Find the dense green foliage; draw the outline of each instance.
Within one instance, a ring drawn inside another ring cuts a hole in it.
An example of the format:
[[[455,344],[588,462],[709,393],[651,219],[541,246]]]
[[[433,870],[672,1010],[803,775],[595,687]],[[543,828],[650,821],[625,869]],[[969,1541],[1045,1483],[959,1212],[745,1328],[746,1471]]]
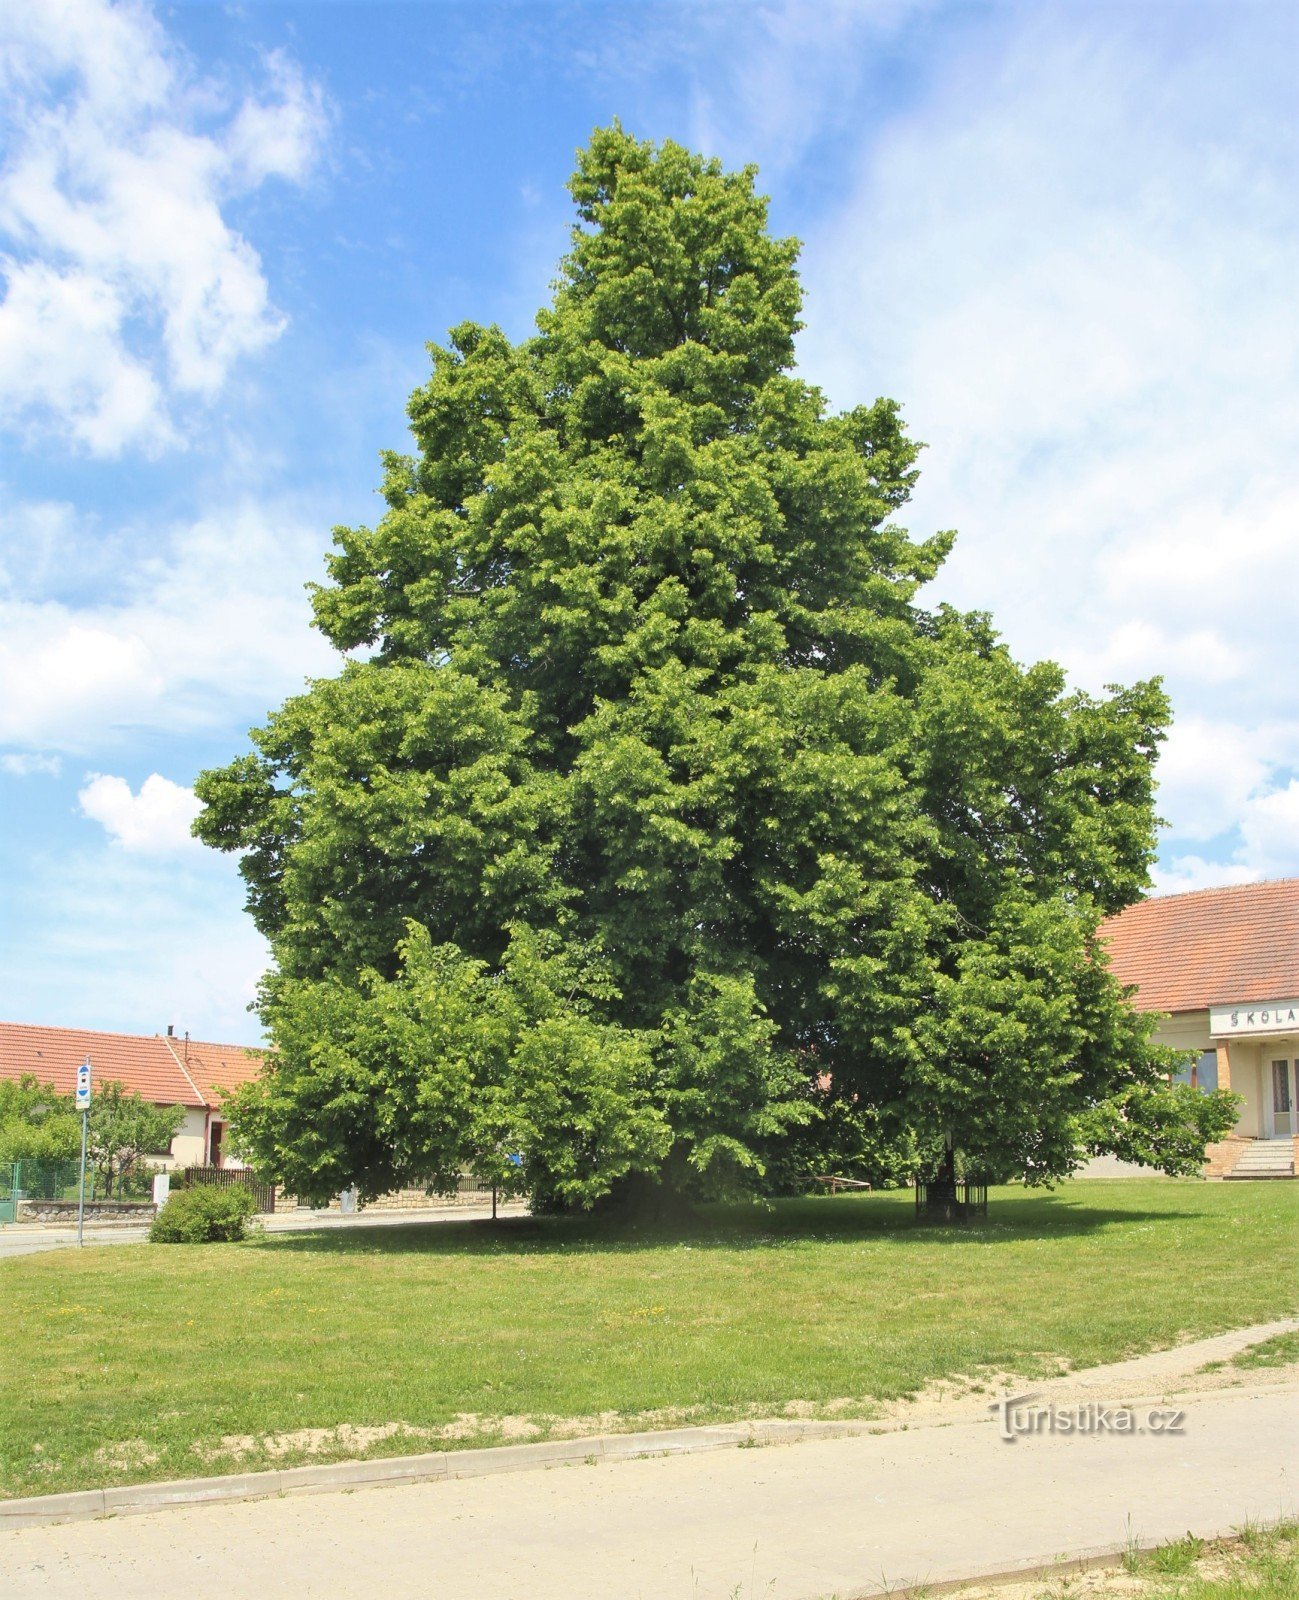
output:
[[[149,1238],[152,1243],[182,1243],[235,1242],[245,1238],[247,1222],[256,1213],[257,1205],[251,1190],[241,1184],[228,1186],[200,1185],[175,1191],[168,1197],[151,1224]]]
[[[0,1163],[20,1161],[59,1162],[78,1158],[80,1149],[80,1119],[71,1096],[61,1095],[50,1085],[41,1083],[34,1075],[27,1074],[16,1080],[0,1080]]]
[[[115,1186],[119,1195],[126,1194],[145,1157],[167,1153],[172,1140],[184,1120],[184,1108],[175,1106],[160,1106],[144,1100],[137,1091],[127,1091],[120,1083],[110,1080],[95,1086],[89,1121],[87,1152],[88,1164],[100,1177],[99,1193],[112,1197]]]
[[[800,303],[795,241],[770,237],[751,169],[732,174],[668,142],[656,149],[613,128],[595,133],[571,183],[580,221],[536,337],[514,344],[495,327],[457,326],[408,410],[418,452],[385,457],[386,514],[375,528],[342,528],[314,602],[318,627],[351,661],[274,712],[251,754],[200,778],[200,838],[241,855],[253,915],[275,951],[261,1006],[278,1053],[266,1084],[241,1096],[240,1135],[257,1162],[304,1196],[450,1174],[466,1161],[542,1194],[587,1205],[639,1171],[706,1194],[760,1186],[798,1150],[863,1143],[931,1162],[950,1139],[987,1172],[1047,1179],[1069,1171],[1084,1148],[1123,1147],[1171,1170],[1187,1170],[1230,1113],[1228,1098],[1171,1096],[1167,1068],[1099,957],[1098,923],[1142,893],[1153,848],[1153,766],[1168,708],[1154,681],[1096,698],[1069,690],[1055,665],[1018,666],[983,616],[917,604],[952,536],[913,541],[894,520],[915,483],[918,448],[889,400],[837,414],[791,370]]]

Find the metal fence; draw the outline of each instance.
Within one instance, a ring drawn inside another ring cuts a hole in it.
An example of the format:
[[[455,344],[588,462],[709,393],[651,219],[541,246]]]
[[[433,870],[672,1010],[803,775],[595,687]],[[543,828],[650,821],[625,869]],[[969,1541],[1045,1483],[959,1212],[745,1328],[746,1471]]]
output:
[[[986,1217],[988,1213],[987,1183],[977,1179],[956,1181],[950,1178],[932,1178],[927,1180],[917,1177],[915,1181],[916,1213],[918,1218],[934,1221],[962,1221],[978,1216]]]
[[[176,1170],[170,1175],[175,1188],[187,1188],[201,1186],[225,1187],[244,1186],[252,1192],[261,1213],[271,1213],[275,1211],[276,1186],[246,1169],[221,1168],[210,1166],[197,1166]]]
[[[19,1204],[26,1200],[73,1201],[77,1200],[80,1166],[79,1161],[51,1161],[26,1160],[0,1163],[0,1224],[15,1222]],[[93,1199],[94,1171],[87,1169],[87,1202]]]

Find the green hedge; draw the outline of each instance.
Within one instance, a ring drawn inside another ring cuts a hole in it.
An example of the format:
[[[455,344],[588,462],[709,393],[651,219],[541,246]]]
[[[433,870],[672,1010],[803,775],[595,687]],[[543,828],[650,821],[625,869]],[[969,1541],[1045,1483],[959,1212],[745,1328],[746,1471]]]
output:
[[[152,1223],[149,1238],[154,1243],[196,1243],[238,1241],[245,1237],[248,1219],[256,1213],[257,1203],[251,1191],[242,1184],[228,1187],[198,1186],[172,1193]]]

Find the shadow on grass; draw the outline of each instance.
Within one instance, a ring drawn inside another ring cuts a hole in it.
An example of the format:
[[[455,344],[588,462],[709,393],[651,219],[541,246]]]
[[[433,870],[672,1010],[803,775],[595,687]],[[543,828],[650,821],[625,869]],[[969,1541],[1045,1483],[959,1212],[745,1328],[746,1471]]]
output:
[[[704,1206],[687,1222],[653,1225],[606,1217],[510,1217],[456,1221],[337,1225],[312,1231],[268,1234],[258,1248],[313,1254],[382,1254],[493,1255],[566,1253],[583,1251],[613,1253],[672,1247],[727,1250],[795,1248],[804,1244],[873,1240],[905,1247],[938,1242],[957,1247],[1087,1235],[1112,1226],[1163,1225],[1172,1230],[1200,1216],[1196,1211],[1104,1207],[1062,1193],[1031,1195],[1014,1189],[990,1194],[990,1216],[960,1224],[942,1225],[916,1219],[911,1192],[782,1200],[770,1205]]]

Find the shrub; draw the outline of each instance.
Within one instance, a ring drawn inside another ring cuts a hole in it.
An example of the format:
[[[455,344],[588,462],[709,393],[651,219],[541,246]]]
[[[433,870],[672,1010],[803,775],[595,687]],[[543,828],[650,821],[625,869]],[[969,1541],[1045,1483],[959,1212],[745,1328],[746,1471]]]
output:
[[[223,1188],[199,1185],[172,1193],[153,1221],[150,1231],[150,1242],[171,1243],[196,1243],[237,1241],[245,1238],[247,1221],[258,1209],[251,1190],[241,1184]]]

